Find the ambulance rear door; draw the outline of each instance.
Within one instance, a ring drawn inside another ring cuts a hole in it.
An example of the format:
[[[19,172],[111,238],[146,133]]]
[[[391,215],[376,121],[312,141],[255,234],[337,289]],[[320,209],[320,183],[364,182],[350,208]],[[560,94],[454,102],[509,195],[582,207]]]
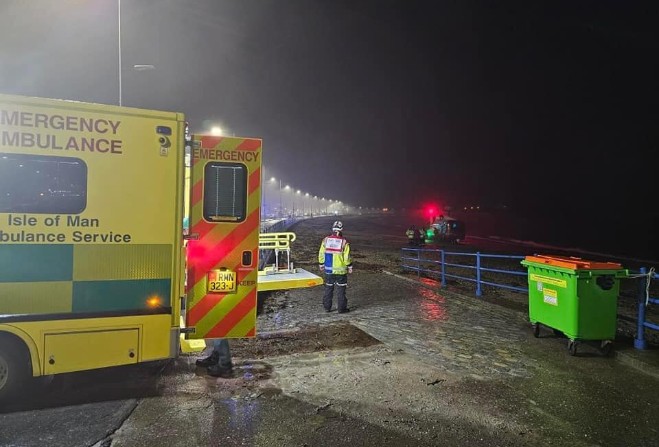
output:
[[[209,136],[192,136],[191,157],[189,215],[189,232],[186,252],[187,270],[186,293],[186,315],[187,339],[255,337],[261,188],[261,155],[262,143],[261,139]]]

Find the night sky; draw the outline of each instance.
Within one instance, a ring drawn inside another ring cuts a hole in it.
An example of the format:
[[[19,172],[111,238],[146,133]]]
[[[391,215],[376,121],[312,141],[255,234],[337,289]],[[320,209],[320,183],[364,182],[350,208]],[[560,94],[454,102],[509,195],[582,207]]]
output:
[[[211,123],[220,123],[231,135],[263,137],[266,174],[281,177],[296,188],[362,206],[412,207],[431,202],[460,206],[476,202],[485,208],[504,205],[530,213],[654,213],[657,163],[649,162],[659,142],[658,122],[659,86],[659,3],[626,1],[508,2],[350,0],[122,0],[121,5],[123,105],[185,112],[195,132],[207,130]],[[0,0],[0,92],[114,104],[118,103],[118,57],[117,0],[82,1]],[[134,64],[153,64],[156,69],[139,72],[132,70]]]

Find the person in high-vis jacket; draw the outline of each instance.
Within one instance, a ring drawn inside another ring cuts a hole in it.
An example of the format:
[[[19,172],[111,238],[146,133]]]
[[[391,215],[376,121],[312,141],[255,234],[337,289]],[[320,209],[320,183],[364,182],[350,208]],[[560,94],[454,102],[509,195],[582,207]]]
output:
[[[325,273],[325,287],[323,301],[323,305],[326,312],[330,312],[332,308],[334,291],[335,285],[337,288],[337,301],[338,313],[344,313],[349,311],[346,294],[347,282],[347,274],[353,272],[352,261],[350,255],[350,246],[347,240],[343,236],[343,225],[341,221],[335,221],[332,227],[332,234],[324,238],[320,246],[318,257],[319,267],[320,271]]]
[[[405,234],[407,235],[409,245],[413,246],[416,245],[416,240],[417,230],[415,225],[413,225],[407,229]]]

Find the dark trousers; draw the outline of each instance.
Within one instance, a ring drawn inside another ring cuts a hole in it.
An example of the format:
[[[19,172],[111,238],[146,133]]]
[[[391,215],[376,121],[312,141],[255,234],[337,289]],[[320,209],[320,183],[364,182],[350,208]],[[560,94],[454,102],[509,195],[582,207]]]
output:
[[[343,311],[347,309],[347,299],[346,295],[347,281],[347,274],[338,275],[332,274],[325,274],[325,287],[323,301],[324,308],[329,311],[332,307],[334,290],[336,285],[337,291],[337,306],[339,311]]]
[[[219,356],[219,366],[225,368],[232,368],[232,361],[229,343],[227,339],[214,339],[213,352]]]

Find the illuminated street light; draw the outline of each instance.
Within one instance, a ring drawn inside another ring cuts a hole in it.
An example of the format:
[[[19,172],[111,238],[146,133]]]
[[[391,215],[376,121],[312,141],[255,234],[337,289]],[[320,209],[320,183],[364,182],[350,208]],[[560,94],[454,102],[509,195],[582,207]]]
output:
[[[211,135],[216,136],[221,136],[222,134],[222,128],[218,126],[213,126],[211,129]]]
[[[132,66],[135,71],[143,71],[154,70],[155,68],[155,66],[150,64],[137,64]]]

